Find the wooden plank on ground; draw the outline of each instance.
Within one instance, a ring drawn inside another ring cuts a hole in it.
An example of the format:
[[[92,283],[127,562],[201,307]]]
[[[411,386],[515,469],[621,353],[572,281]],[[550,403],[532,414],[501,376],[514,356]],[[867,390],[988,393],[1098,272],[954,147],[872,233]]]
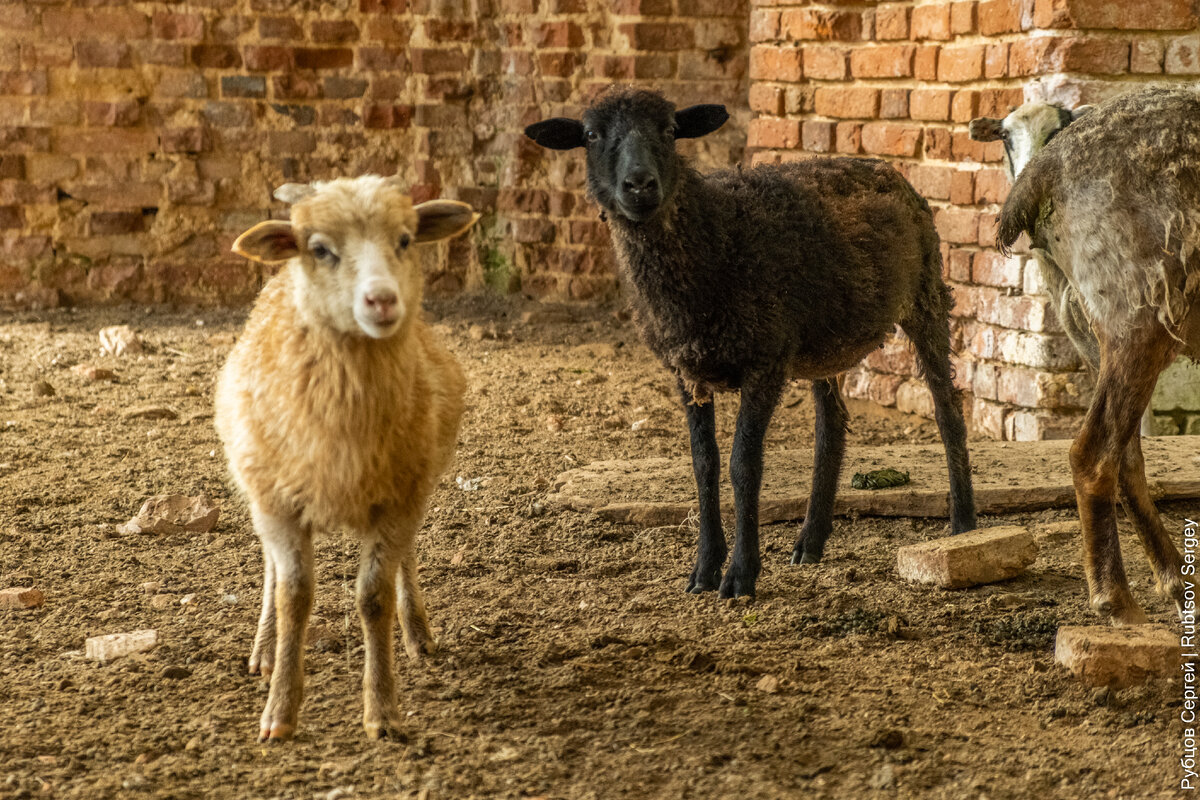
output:
[[[650,526],[680,524],[696,506],[696,492],[690,459],[682,457],[597,462],[559,474],[547,503],[553,508],[592,511],[608,519]],[[944,451],[938,444],[848,447],[835,507],[836,514],[929,517],[948,517],[948,483]],[[978,512],[994,514],[1074,506],[1075,499],[1068,461],[1069,440],[1034,442],[974,442],[970,447]],[[1144,438],[1143,447],[1152,497],[1158,500],[1200,498],[1200,435]],[[760,517],[763,523],[801,519],[805,514],[811,483],[812,451],[786,450],[766,453]],[[910,473],[910,483],[894,489],[858,490],[849,487],[852,474],[889,467]],[[722,470],[722,510],[732,516],[732,493],[725,464]]]

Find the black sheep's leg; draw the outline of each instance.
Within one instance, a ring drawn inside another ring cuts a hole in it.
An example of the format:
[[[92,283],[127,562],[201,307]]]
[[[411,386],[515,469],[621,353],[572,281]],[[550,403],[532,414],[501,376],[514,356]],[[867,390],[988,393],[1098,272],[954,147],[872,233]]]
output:
[[[719,489],[720,459],[716,438],[714,401],[710,400],[702,404],[693,404],[691,394],[681,386],[690,434],[691,452],[699,502],[699,539],[697,559],[686,589],[693,594],[716,590],[720,584],[721,572],[727,553],[727,548],[720,515]]]
[[[763,462],[763,444],[767,428],[779,399],[783,383],[782,376],[763,377],[742,385],[741,402],[730,462],[730,475],[735,497],[737,531],[732,560],[721,584],[720,593],[721,598],[733,598],[745,595],[754,596],[757,578],[761,567],[759,548],[759,494],[761,486]]]
[[[833,507],[844,454],[848,415],[836,378],[812,381],[816,418],[812,490],[803,526],[792,555],[792,564],[818,563],[821,559],[826,541],[832,530]]]

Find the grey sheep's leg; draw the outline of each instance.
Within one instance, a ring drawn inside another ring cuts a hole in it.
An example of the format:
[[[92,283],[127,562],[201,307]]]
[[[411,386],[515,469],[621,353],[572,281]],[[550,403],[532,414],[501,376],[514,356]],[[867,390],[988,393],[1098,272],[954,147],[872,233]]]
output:
[[[845,449],[848,415],[836,378],[812,381],[816,417],[812,490],[803,526],[792,555],[792,564],[809,564],[819,562],[823,556],[825,544],[832,530],[833,507]]]
[[[759,502],[763,465],[763,444],[767,428],[779,399],[784,381],[782,375],[755,376],[743,385],[737,426],[731,453],[730,476],[734,491],[737,530],[732,559],[720,586],[720,596],[727,599],[742,596],[754,596],[761,565],[759,546]]]
[[[720,586],[721,574],[727,554],[727,547],[720,514],[719,486],[720,460],[715,431],[715,416],[714,399],[702,404],[693,403],[689,392],[681,385],[680,390],[682,395],[689,428],[693,469],[698,492],[699,512],[699,538],[697,558],[687,586],[687,591],[693,593],[717,590]]]

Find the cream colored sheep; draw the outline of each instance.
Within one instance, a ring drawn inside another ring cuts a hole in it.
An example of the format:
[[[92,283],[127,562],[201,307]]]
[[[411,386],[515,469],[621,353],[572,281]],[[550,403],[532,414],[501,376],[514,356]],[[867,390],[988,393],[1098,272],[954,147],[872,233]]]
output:
[[[464,376],[450,353],[438,344],[421,318],[422,275],[410,245],[459,235],[478,218],[468,205],[436,200],[415,206],[392,179],[365,177],[282,187],[275,196],[293,204],[291,222],[262,222],[236,240],[233,251],[261,262],[288,262],[265,286],[221,374],[216,397],[216,423],[235,480],[248,499],[253,523],[262,543],[265,567],[263,608],[249,666],[271,680],[259,738],[288,740],[296,727],[303,690],[303,646],[314,592],[312,536],[341,528],[363,541],[356,596],[365,639],[364,726],[372,738],[397,734],[401,725],[392,666],[392,630],[397,599],[406,650],[413,659],[436,649],[417,576],[414,540],[429,496],[452,455],[463,405]]]

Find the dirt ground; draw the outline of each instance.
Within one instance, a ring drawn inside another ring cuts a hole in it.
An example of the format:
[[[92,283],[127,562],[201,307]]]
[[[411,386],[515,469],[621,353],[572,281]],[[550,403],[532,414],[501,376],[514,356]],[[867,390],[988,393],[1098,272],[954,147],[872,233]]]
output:
[[[415,668],[397,647],[401,705],[408,712],[408,741],[369,742],[361,729],[361,635],[352,603],[357,548],[339,535],[318,544],[318,589],[307,659],[307,696],[296,741],[277,747],[255,742],[266,685],[245,673],[260,600],[261,556],[242,501],[231,493],[212,421],[212,386],[245,314],[124,309],[13,314],[0,318],[0,588],[32,582],[47,595],[42,609],[0,612],[0,798],[788,798],[1147,798],[1176,796],[1181,770],[1180,685],[1167,683],[1114,692],[1085,688],[1053,664],[1052,637],[1058,625],[1090,623],[1077,540],[1046,545],[1029,577],[963,592],[904,585],[894,573],[896,547],[944,535],[945,520],[839,518],[823,564],[799,569],[787,563],[799,524],[766,525],[758,601],[733,603],[683,593],[697,534],[691,525],[645,530],[579,513],[549,511],[541,501],[558,472],[599,459],[686,455],[686,429],[669,380],[613,308],[547,308],[490,297],[428,302],[428,313],[469,374],[469,400],[457,460],[437,493],[419,542],[423,581],[442,652]],[[210,534],[117,534],[148,495],[207,493],[223,510]],[[937,441],[933,423],[855,405],[851,445]],[[812,445],[812,412],[806,386],[790,388],[771,430],[767,450]],[[100,665],[82,658],[86,636],[155,628],[161,641],[154,651]],[[1176,624],[1153,590],[1140,548],[1122,527],[1135,592],[1156,622]],[[132,324],[149,346],[141,356],[98,356],[98,330],[111,324]],[[1073,519],[1073,510],[980,519],[984,525]],[[736,402],[718,397],[721,452],[728,454]],[[85,362],[110,369],[117,379],[90,383],[70,368]],[[1195,507],[1181,502],[1163,508],[1169,530],[1178,531]],[[149,404],[176,410],[174,419],[127,418],[127,410]],[[147,581],[172,597],[162,609],[152,606]],[[55,394],[37,396],[44,380]]]

